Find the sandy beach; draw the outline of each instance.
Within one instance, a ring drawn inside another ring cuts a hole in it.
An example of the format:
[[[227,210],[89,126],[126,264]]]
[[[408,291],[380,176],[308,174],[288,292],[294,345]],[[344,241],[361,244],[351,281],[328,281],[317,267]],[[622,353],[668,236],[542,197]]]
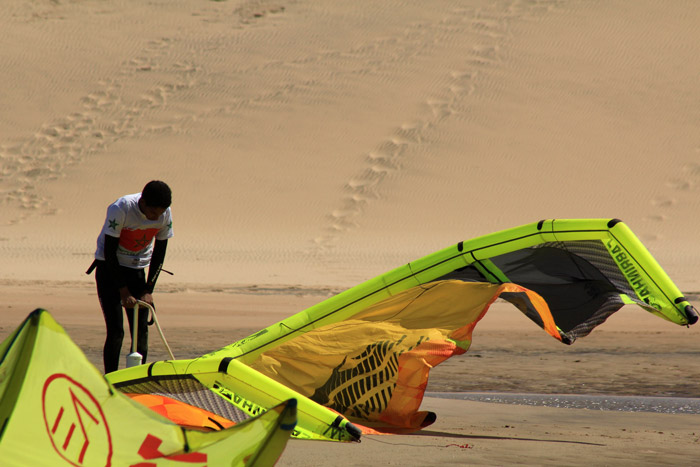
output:
[[[525,406],[427,397],[420,408],[436,412],[437,422],[418,433],[406,435],[365,435],[359,445],[290,440],[278,466],[324,465],[331,456],[337,465],[358,466],[379,463],[390,465],[590,465],[592,459],[599,459],[601,465],[694,465],[700,450],[700,414],[632,412]],[[428,392],[501,392],[533,394],[589,394],[625,396],[699,397],[700,361],[697,357],[698,330],[665,323],[642,310],[629,307],[618,312],[592,334],[568,347],[554,340],[507,303],[497,302],[475,330],[472,348],[465,355],[452,358],[432,370]],[[159,321],[176,358],[191,358],[219,348],[322,300],[328,289],[267,290],[222,288],[215,290],[193,286],[191,290],[172,290],[158,295]],[[35,301],[51,311],[96,367],[101,368],[104,326],[93,287],[69,283],[19,284],[1,287],[5,300],[0,327],[0,338],[8,334],[28,313],[26,302]],[[166,350],[152,330],[149,360],[168,359]],[[125,340],[122,362],[123,368],[129,340]]]
[[[309,2],[303,0],[185,1],[17,0],[1,4],[0,84],[0,340],[7,336],[35,307],[47,308],[99,369],[105,331],[92,276],[85,276],[108,205],[122,195],[139,192],[150,179],[163,179],[173,188],[174,237],[169,243],[165,267],[154,296],[166,336],[177,358],[189,358],[220,348],[359,283],[459,241],[547,218],[621,218],[638,236],[686,296],[700,303],[698,216],[700,205],[700,31],[700,6],[693,1],[459,1]],[[336,465],[695,465],[700,454],[700,415],[640,413],[508,405],[427,397],[423,406],[438,413],[437,423],[415,435],[369,436],[353,446],[292,440],[278,465],[323,465],[331,457]],[[627,306],[588,336],[568,347],[554,340],[509,305],[498,301],[476,329],[470,351],[433,369],[428,391],[700,397],[699,326],[683,328]],[[150,360],[167,356],[153,333]]]

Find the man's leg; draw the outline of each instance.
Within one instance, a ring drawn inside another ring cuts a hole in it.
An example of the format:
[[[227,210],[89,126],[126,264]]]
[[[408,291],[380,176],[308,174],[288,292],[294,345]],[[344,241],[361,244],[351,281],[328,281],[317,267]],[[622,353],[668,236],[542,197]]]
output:
[[[140,308],[138,314],[138,325],[137,348],[138,353],[142,355],[142,363],[147,362],[148,346],[148,317],[149,313],[147,308]],[[145,273],[143,269],[130,269],[126,275],[127,285],[130,291],[134,297],[138,298],[142,296],[145,290],[146,282]],[[133,309],[126,311],[130,329],[133,336]]]
[[[106,326],[106,337],[103,352],[103,358],[105,373],[109,373],[118,369],[120,354],[124,336],[122,307],[119,292],[114,283],[106,267],[102,264],[98,264],[96,271],[96,279],[97,291]]]

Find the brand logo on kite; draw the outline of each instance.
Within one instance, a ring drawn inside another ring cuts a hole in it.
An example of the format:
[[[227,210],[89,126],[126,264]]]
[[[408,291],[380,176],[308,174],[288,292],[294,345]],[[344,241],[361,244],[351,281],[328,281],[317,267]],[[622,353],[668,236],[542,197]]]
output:
[[[611,255],[626,278],[628,282],[633,288],[637,294],[642,300],[658,309],[658,305],[652,302],[649,288],[644,278],[638,269],[636,263],[621,246],[610,241],[606,244]]]
[[[225,388],[222,384],[217,381],[214,383],[213,388],[214,392],[226,399],[240,409],[244,411],[252,416],[256,416],[266,412],[266,409],[243,397]]]
[[[160,447],[163,441],[159,438],[149,433],[140,446],[138,453],[144,460],[167,459],[172,462],[177,462],[186,464],[192,467],[206,467],[208,459],[207,453],[194,452],[166,455],[160,451]],[[140,462],[130,467],[157,467],[157,462]]]
[[[110,430],[100,404],[93,394],[85,387],[67,375],[58,373],[52,375],[45,381],[42,392],[42,411],[46,429],[54,449],[65,461],[74,466],[110,466],[113,452]]]

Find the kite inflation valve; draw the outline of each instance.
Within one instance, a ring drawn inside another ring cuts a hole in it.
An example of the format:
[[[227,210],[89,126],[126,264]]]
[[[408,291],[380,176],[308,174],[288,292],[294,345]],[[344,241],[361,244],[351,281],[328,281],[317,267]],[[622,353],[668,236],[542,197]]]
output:
[[[688,321],[689,325],[695,324],[698,320],[698,313],[696,309],[692,305],[688,305],[685,307],[685,311]]]

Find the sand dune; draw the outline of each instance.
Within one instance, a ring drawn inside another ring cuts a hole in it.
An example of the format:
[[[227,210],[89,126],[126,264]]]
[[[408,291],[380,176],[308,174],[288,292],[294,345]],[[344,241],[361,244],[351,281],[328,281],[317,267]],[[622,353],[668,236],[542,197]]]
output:
[[[697,289],[692,267],[697,261],[692,220],[699,178],[696,98],[698,9],[692,3],[586,4],[578,2],[438,2],[431,8],[408,2],[361,2],[349,6],[277,2],[117,3],[14,2],[1,8],[8,44],[4,49],[3,94],[2,186],[4,278],[82,279],[106,205],[123,194],[138,191],[149,178],[163,178],[174,187],[176,234],[168,264],[183,282],[328,284],[348,286],[460,240],[547,217],[619,217],[631,226],[682,286]]]

